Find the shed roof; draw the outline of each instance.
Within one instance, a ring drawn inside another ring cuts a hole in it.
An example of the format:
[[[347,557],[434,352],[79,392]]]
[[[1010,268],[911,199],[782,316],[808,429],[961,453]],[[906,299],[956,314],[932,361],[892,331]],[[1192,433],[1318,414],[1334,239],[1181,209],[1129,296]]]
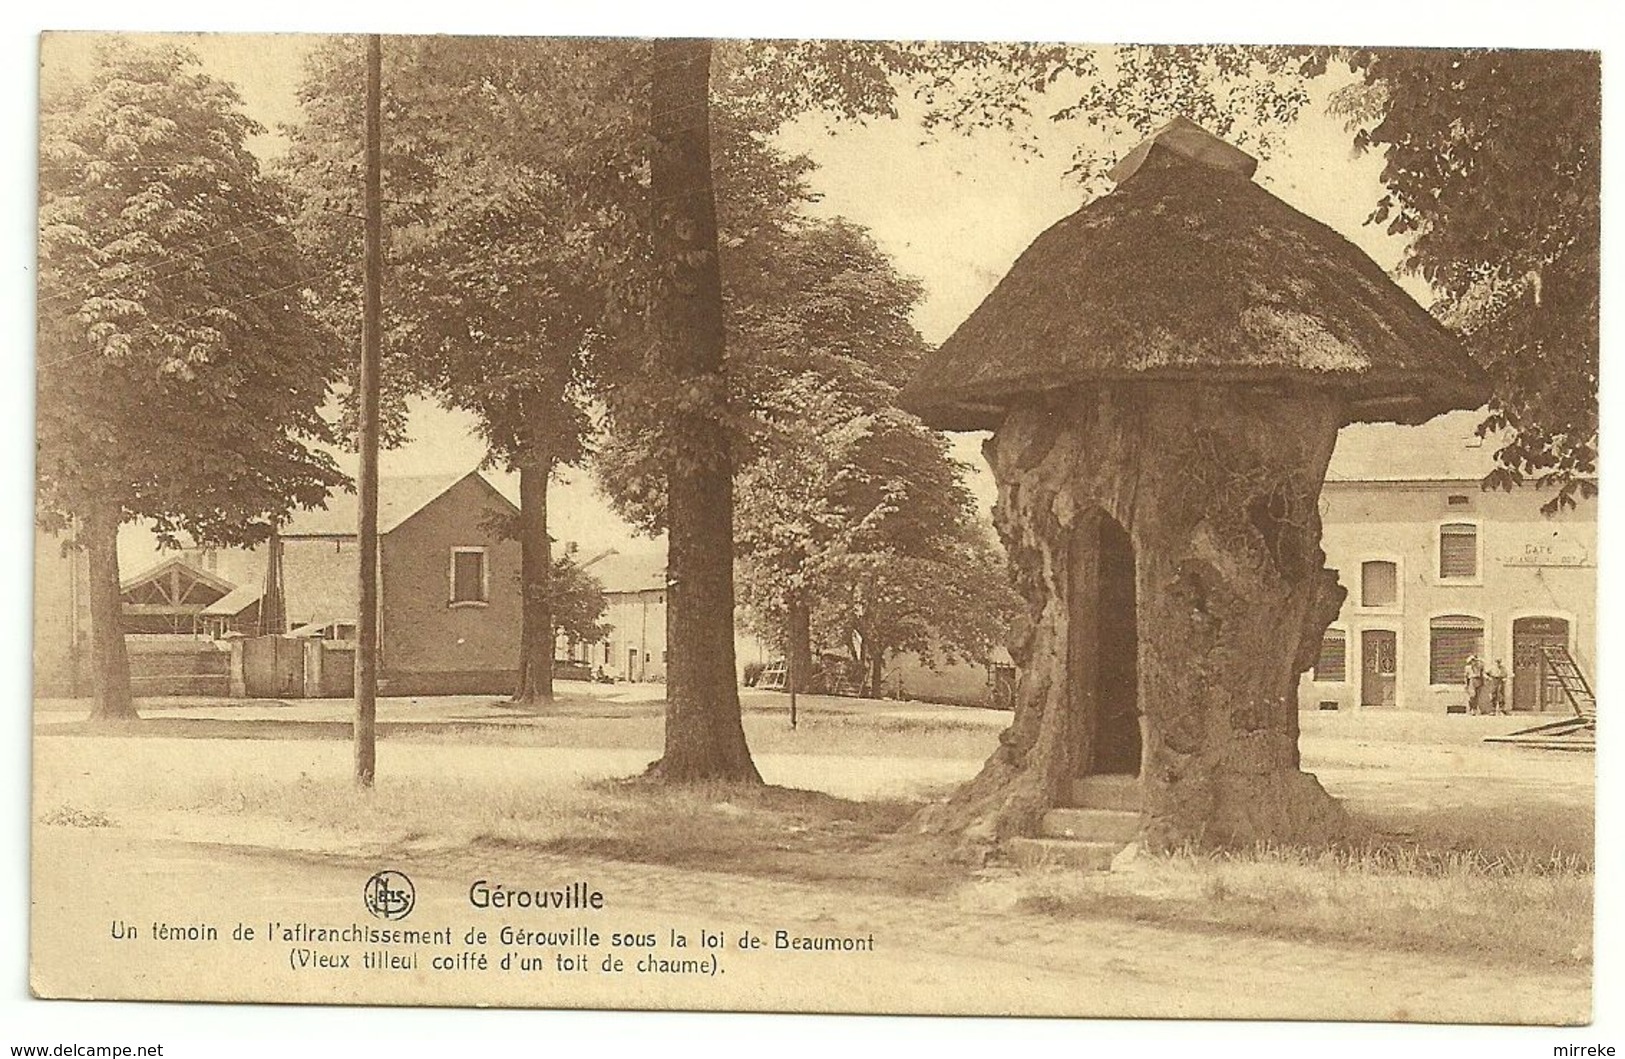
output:
[[[259,601],[263,595],[263,584],[245,584],[234,588],[224,596],[204,609],[203,614],[210,616],[234,617]]]
[[[1184,121],[1162,130],[1119,167],[1120,185],[1040,234],[976,310],[920,368],[899,402],[939,429],[993,429],[1015,397],[1091,382],[1134,379],[1259,382],[1287,386],[1340,387],[1351,396],[1350,421],[1420,422],[1448,409],[1477,407],[1488,397],[1484,376],[1451,335],[1359,249],[1327,226],[1292,208],[1251,181],[1248,156]]]
[[[228,593],[235,587],[231,581],[192,565],[183,558],[176,556],[162,560],[121,581],[120,593],[128,593],[141,585],[157,581],[168,576],[172,571],[177,573],[182,579],[205,586],[221,594]]]

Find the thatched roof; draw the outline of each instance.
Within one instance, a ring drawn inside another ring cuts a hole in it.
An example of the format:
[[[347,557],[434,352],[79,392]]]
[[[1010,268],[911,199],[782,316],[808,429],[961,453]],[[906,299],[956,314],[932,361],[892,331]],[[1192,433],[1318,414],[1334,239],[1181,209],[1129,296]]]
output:
[[[1041,233],[979,307],[921,367],[899,401],[934,426],[946,429],[995,429],[1013,398],[1083,383],[1131,379],[1249,381],[1288,387],[1340,387],[1350,395],[1349,421],[1419,422],[1448,409],[1477,407],[1488,397],[1484,376],[1449,333],[1351,242],[1251,182],[1252,158],[1186,122],[1176,122],[1119,163],[1119,187]]]

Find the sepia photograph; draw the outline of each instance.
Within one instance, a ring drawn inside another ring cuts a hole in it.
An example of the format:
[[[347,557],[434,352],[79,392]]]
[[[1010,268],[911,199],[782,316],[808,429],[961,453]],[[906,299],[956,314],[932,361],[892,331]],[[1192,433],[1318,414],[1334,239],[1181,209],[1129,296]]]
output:
[[[40,33],[30,210],[32,446],[15,550],[32,558],[26,725],[26,1000],[71,1026],[76,1001],[423,1008],[1095,1019],[1134,1040],[1134,1019],[1366,1024],[1520,1034],[1529,1055],[1578,1043],[1598,1019],[1598,852],[1599,462],[1603,53],[1594,47],[1282,43],[420,32],[150,32],[105,27]],[[81,1044],[156,1046],[109,1030]]]

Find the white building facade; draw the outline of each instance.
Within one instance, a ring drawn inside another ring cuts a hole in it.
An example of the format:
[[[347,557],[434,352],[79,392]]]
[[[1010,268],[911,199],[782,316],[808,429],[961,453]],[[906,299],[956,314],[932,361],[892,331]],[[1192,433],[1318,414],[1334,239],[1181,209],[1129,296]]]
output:
[[[1475,655],[1488,667],[1500,659],[1508,673],[1507,704],[1514,713],[1567,712],[1571,708],[1555,680],[1542,674],[1542,646],[1565,646],[1586,675],[1594,673],[1596,596],[1596,506],[1592,499],[1547,516],[1540,511],[1553,492],[1525,486],[1511,492],[1482,490],[1480,483],[1493,464],[1494,444],[1472,436],[1479,413],[1456,413],[1420,427],[1377,426],[1348,429],[1339,442],[1322,498],[1323,547],[1349,596],[1327,632],[1317,665],[1300,681],[1299,704],[1304,709],[1401,709],[1443,713],[1465,709],[1465,662]]]

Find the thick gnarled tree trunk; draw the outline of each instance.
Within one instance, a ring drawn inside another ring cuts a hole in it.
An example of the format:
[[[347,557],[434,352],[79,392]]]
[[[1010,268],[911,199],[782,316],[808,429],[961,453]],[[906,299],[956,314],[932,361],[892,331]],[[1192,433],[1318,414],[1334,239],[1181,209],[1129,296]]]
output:
[[[137,719],[131,687],[131,676],[126,643],[122,627],[122,602],[117,544],[120,521],[116,510],[96,508],[82,520],[79,529],[81,542],[86,549],[93,673],[93,704],[90,718],[94,721],[122,721]]]
[[[733,462],[724,421],[728,390],[723,368],[724,332],[709,140],[709,74],[711,43],[704,40],[660,40],[652,45],[650,129],[655,143],[651,161],[652,247],[657,275],[653,317],[662,365],[684,395],[668,428],[667,493],[668,560],[667,639],[669,653],[664,753],[649,769],[649,776],[678,782],[716,780],[761,783],[742,731],[733,635]]]
[[[551,588],[552,558],[548,526],[548,490],[553,464],[551,459],[542,454],[531,454],[519,462],[522,605],[521,641],[517,685],[512,701],[523,704],[544,704],[553,702],[554,627]]]
[[[1319,493],[1344,410],[1336,396],[1216,384],[1136,383],[1070,391],[1014,409],[985,449],[1000,487],[996,520],[1028,609],[1010,647],[1020,674],[1015,717],[981,774],[921,820],[927,830],[960,833],[971,846],[1034,831],[1044,811],[1067,802],[1073,778],[1096,770],[1096,729],[1107,713],[1089,684],[1102,659],[1079,645],[1104,643],[1100,629],[1120,617],[1103,606],[1098,580],[1101,521],[1109,518],[1125,529],[1133,546],[1137,659],[1132,687],[1141,715],[1141,840],[1155,849],[1189,841],[1213,845],[1322,841],[1342,826],[1342,811],[1312,776],[1299,771],[1296,686],[1345,596],[1320,549]]]

